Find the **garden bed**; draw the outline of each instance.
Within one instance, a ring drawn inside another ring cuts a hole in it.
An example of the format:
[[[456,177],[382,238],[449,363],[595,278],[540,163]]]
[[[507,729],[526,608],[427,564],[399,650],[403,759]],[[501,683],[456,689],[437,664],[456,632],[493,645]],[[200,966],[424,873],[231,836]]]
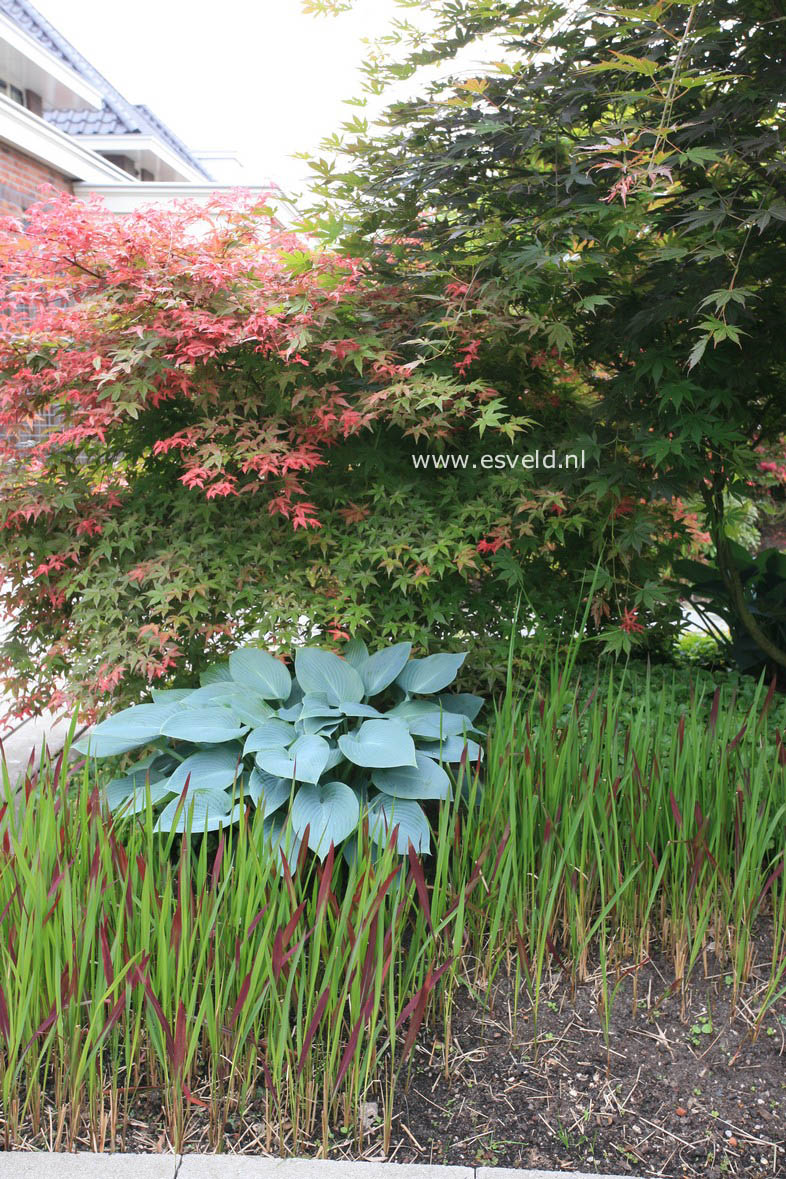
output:
[[[774,1005],[754,1039],[755,981],[733,1008],[729,977],[709,956],[707,977],[694,976],[683,997],[670,983],[667,963],[656,958],[638,969],[638,995],[634,999],[632,974],[623,978],[609,1020],[608,1048],[597,1008],[602,983],[598,972],[572,993],[558,971],[542,985],[536,1045],[533,1008],[525,989],[520,990],[515,1016],[515,985],[505,976],[494,985],[490,1009],[466,986],[457,993],[447,1070],[439,1027],[419,1036],[407,1082],[401,1081],[394,1106],[390,1161],[595,1171],[646,1176],[782,1176],[786,1161],[786,999]],[[224,1128],[223,1149],[230,1153],[264,1154],[273,1142],[286,1152],[290,1134],[286,1125],[269,1126],[270,1110],[262,1094]],[[141,1089],[132,1104],[125,1132],[115,1145],[119,1150],[152,1152],[171,1149],[158,1091]],[[334,1136],[331,1159],[384,1158],[379,1101],[368,1100],[363,1110],[366,1132],[363,1144]],[[208,1116],[194,1105],[188,1116],[183,1152],[210,1150]],[[37,1135],[28,1124],[19,1146],[35,1150],[57,1148],[57,1110],[50,1108]],[[97,1143],[86,1136],[77,1149],[110,1148],[109,1140]],[[320,1142],[300,1145],[300,1155],[319,1152]],[[768,947],[761,938],[756,953],[766,963]]]
[[[6,1149],[236,1152],[564,1168],[674,1177],[783,1175],[786,1144],[786,895],[783,842],[786,793],[784,701],[762,684],[718,690],[707,675],[589,682],[556,666],[534,686],[506,697],[486,719],[485,759],[448,801],[427,803],[432,855],[372,843],[364,818],[343,853],[314,856],[304,839],[296,855],[272,846],[264,810],[246,803],[226,832],[157,831],[150,793],[137,816],[110,816],[104,780],[92,765],[47,764],[16,801],[5,778],[6,802],[0,810],[0,1135]]]

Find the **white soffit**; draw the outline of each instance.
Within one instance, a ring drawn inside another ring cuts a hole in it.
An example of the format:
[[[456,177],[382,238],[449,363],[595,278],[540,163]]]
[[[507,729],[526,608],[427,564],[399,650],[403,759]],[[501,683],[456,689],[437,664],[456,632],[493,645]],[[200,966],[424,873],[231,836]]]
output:
[[[101,196],[108,210],[117,213],[131,212],[147,205],[167,203],[179,200],[189,200],[204,205],[216,196],[238,192],[238,186],[203,182],[198,184],[185,182],[130,182],[125,184],[101,183],[78,183],[74,185],[74,194],[81,199],[87,199],[92,196]],[[244,193],[267,197],[271,192],[271,186],[252,185],[239,188]]]
[[[129,177],[125,172],[22,106],[0,93],[0,140],[21,152],[43,162],[66,177],[97,184],[128,183]]]
[[[63,61],[54,55],[6,16],[0,12],[0,77],[22,89],[30,89],[41,95],[45,108],[82,110],[101,109],[102,97],[96,89]]]
[[[166,180],[171,182],[185,181],[204,182],[205,178],[202,174],[192,167],[166,144],[156,137],[135,133],[128,134],[82,135],[73,135],[73,139],[90,150],[128,156],[136,162],[138,160],[142,166],[149,167],[151,162],[150,157],[156,157],[173,175]]]

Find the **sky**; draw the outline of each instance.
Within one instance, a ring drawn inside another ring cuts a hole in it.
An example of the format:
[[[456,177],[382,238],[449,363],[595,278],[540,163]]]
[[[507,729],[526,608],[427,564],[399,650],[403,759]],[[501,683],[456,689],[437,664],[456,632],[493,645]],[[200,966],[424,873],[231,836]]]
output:
[[[363,38],[382,35],[398,10],[393,0],[357,0],[352,11],[335,17],[304,16],[298,0],[93,0],[33,0],[40,12],[131,102],[144,102],[192,149],[235,149],[244,164],[243,182],[260,185],[271,178],[289,192],[302,191],[308,166],[292,157],[293,152],[317,149],[321,139],[359,111],[344,105],[344,99],[360,94],[359,66],[364,56]]]

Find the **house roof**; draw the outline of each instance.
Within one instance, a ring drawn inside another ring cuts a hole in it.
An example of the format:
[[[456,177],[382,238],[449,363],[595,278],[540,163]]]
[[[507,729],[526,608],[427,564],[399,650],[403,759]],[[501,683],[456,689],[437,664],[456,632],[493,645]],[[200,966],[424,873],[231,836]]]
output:
[[[144,105],[129,103],[27,0],[0,0],[0,11],[93,86],[103,99],[102,109],[94,111],[68,110],[45,110],[45,119],[66,133],[73,135],[120,135],[137,134],[156,137],[163,142],[185,162],[207,180],[213,179],[201,163],[190,152],[182,141]]]
[[[35,9],[21,0],[0,0],[0,10],[39,42],[48,50],[63,61],[72,64],[71,59],[61,48],[59,42],[63,40]]]

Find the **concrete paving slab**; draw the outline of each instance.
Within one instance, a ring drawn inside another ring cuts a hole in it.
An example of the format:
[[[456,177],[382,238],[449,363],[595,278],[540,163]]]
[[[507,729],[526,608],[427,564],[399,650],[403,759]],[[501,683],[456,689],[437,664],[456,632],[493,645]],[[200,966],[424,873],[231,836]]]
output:
[[[179,1157],[173,1154],[151,1154],[147,1155],[129,1154],[18,1152],[0,1153],[0,1178],[5,1179],[175,1179]]]
[[[414,1165],[380,1162],[349,1162],[319,1159],[277,1159],[238,1155],[211,1155],[185,1154],[176,1179],[475,1179],[474,1168],[459,1166]]]
[[[168,1154],[122,1154],[10,1152],[0,1154],[0,1179],[633,1179],[630,1175],[624,1177],[561,1171],[526,1170],[377,1162],[349,1162],[315,1159],[283,1159],[245,1155],[190,1154],[183,1156]]]

